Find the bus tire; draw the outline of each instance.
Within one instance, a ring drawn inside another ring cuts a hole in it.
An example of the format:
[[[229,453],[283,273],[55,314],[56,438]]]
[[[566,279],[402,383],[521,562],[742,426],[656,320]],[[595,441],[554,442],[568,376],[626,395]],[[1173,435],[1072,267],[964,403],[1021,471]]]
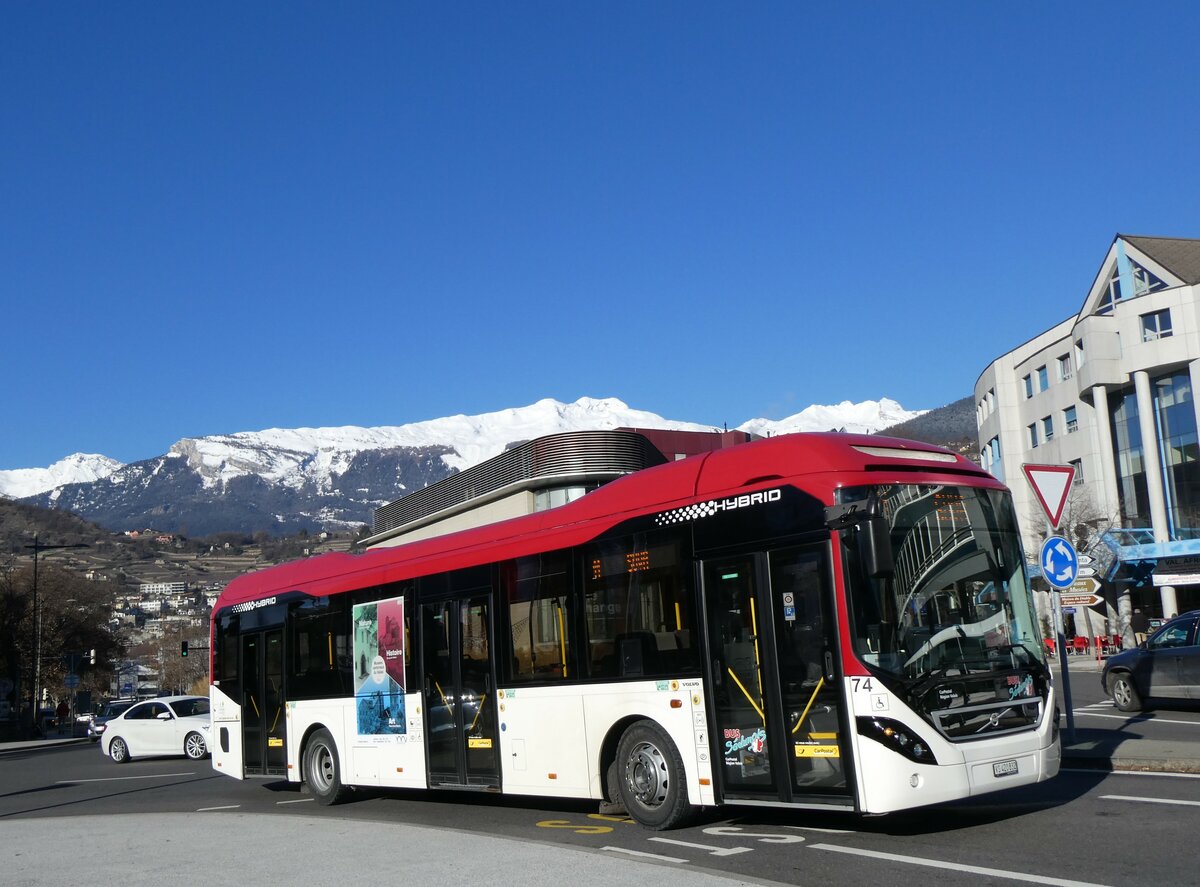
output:
[[[330,733],[322,728],[313,733],[305,747],[304,756],[304,779],[311,793],[318,803],[325,806],[333,805],[342,802],[348,793],[348,789],[342,784],[336,746]]]
[[[652,720],[641,720],[631,725],[622,736],[617,748],[616,767],[621,799],[629,815],[642,826],[656,830],[665,830],[681,825],[692,811],[684,781],[683,761],[676,747],[664,730]]]

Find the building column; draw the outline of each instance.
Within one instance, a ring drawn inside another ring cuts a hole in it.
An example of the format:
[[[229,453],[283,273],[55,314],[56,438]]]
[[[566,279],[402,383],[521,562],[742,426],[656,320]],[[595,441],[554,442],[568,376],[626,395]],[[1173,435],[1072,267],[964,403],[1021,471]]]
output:
[[[1097,435],[1097,442],[1100,464],[1098,468],[1100,501],[1096,503],[1105,515],[1118,519],[1120,515],[1120,503],[1116,481],[1117,471],[1111,429],[1111,416],[1106,385],[1096,385],[1091,390],[1096,420],[1094,424]],[[1089,479],[1084,481],[1090,483]]]
[[[1153,534],[1156,544],[1171,541],[1165,502],[1162,467],[1160,456],[1160,443],[1157,432],[1155,408],[1151,390],[1149,375],[1146,371],[1136,371],[1133,376],[1138,407],[1139,423],[1142,440],[1143,463],[1145,468]],[[1175,589],[1171,586],[1163,586],[1159,589],[1164,616],[1177,612]]]

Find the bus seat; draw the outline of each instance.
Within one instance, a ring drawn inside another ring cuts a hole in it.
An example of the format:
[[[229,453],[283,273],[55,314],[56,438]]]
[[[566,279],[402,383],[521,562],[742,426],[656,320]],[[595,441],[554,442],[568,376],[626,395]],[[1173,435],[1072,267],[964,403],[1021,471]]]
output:
[[[646,631],[617,634],[615,638],[622,676],[656,674],[659,672],[657,641],[653,633]]]

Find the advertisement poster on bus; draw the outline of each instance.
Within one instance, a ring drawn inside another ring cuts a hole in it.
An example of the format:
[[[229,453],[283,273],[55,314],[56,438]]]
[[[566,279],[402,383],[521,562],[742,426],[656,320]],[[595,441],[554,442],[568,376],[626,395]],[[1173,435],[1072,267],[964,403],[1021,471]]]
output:
[[[385,737],[406,734],[406,723],[404,705],[405,679],[404,652],[404,603],[402,597],[353,606],[355,682],[355,702],[357,714],[357,734],[361,737]]]

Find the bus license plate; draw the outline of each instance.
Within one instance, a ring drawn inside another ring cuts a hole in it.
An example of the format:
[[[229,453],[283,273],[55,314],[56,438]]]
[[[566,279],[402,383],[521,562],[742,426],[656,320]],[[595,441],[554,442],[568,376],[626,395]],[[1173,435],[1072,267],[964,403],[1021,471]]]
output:
[[[1008,760],[995,763],[993,766],[993,772],[995,777],[1001,777],[1016,774],[1018,771],[1018,764],[1016,760]]]

